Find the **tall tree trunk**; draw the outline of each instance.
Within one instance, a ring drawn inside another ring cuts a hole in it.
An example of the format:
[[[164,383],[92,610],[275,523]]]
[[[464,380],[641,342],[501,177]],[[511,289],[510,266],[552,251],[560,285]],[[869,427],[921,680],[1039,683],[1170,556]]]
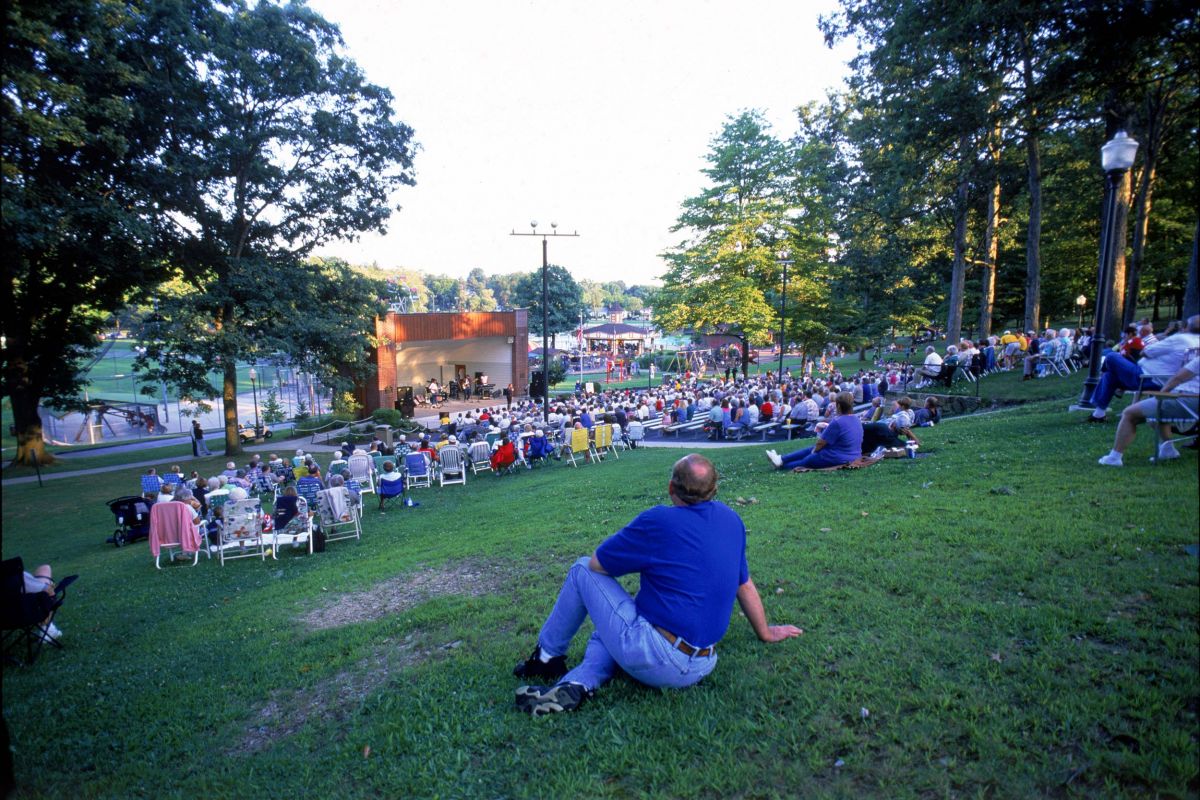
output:
[[[1029,192],[1029,218],[1026,245],[1026,288],[1024,319],[1025,330],[1038,330],[1040,317],[1040,241],[1042,222],[1042,178],[1040,168],[1040,126],[1037,107],[1034,102],[1035,82],[1033,64],[1032,32],[1027,31],[1021,36],[1024,91],[1026,112],[1025,127],[1025,139]]]
[[[1156,276],[1154,288],[1153,303],[1152,320],[1156,322],[1161,318],[1160,313],[1162,286],[1161,277]]]
[[[236,360],[231,357],[225,357],[223,361],[223,410],[224,411],[226,456],[232,456],[242,452],[240,439],[238,432],[237,377]]]
[[[1144,162],[1135,203],[1135,220],[1132,249],[1127,277],[1126,298],[1123,315],[1123,323],[1129,323],[1135,318],[1140,285],[1141,270],[1144,262],[1144,251],[1158,163],[1169,122],[1171,101],[1174,91],[1171,86],[1165,86],[1160,82],[1149,91],[1146,99],[1147,123],[1143,153]]]
[[[42,423],[38,410],[40,397],[27,386],[17,385],[10,388],[9,393],[17,439],[17,451],[13,463],[33,466],[35,462],[40,465],[55,463],[55,457],[46,451]]]
[[[990,337],[994,307],[996,272],[998,260],[998,229],[1000,213],[1001,186],[999,172],[999,165],[1001,153],[999,145],[1000,129],[998,124],[993,131],[989,149],[993,164],[993,182],[988,198],[987,215],[984,244],[984,263],[981,276],[981,298],[979,324],[979,335],[980,339]]]
[[[960,168],[955,200],[954,248],[946,337],[947,344],[956,344],[961,339],[966,263],[968,203],[969,191],[968,177],[970,172],[969,165],[971,157],[968,150],[969,142],[968,137],[964,136],[959,140]]]
[[[1122,312],[1125,303],[1126,249],[1132,178],[1130,171],[1126,171],[1117,187],[1117,202],[1115,208],[1116,219],[1114,228],[1112,281],[1110,290],[1112,301],[1107,318],[1102,329],[1109,334],[1120,336]]]
[[[1185,322],[1195,315],[1200,314],[1200,277],[1198,277],[1198,261],[1200,261],[1200,218],[1198,218],[1194,232],[1192,252],[1185,287],[1183,307],[1180,316]]]

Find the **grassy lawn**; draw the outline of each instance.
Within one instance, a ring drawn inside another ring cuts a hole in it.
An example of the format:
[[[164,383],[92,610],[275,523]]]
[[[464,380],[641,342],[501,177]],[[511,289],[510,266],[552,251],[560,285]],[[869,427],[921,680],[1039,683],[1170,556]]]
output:
[[[1186,552],[1199,530],[1196,453],[1155,468],[1144,433],[1118,471],[1094,463],[1110,447],[1113,426],[1084,426],[1062,398],[938,426],[922,434],[924,459],[888,461],[861,471],[797,475],[770,472],[758,446],[709,451],[723,476],[721,498],[741,511],[749,530],[749,562],[772,621],[801,624],[806,636],[770,647],[757,642],[743,620],[734,619],[713,675],[690,691],[663,693],[617,679],[577,713],[533,720],[513,710],[511,667],[528,652],[568,565],[648,505],[663,502],[670,463],[683,451],[650,448],[575,470],[559,467],[440,490],[418,490],[421,508],[367,512],[363,541],[333,543],[325,554],[183,566],[155,571],[145,542],[119,550],[101,543],[114,527],[103,502],[137,485],[137,470],[3,489],[3,553],[82,575],[59,619],[67,650],[45,653],[35,668],[4,668],[4,714],[13,737],[18,779],[26,797],[632,797],[1195,796],[1197,792],[1200,586],[1196,558]],[[581,632],[568,660],[577,662],[585,636]]]

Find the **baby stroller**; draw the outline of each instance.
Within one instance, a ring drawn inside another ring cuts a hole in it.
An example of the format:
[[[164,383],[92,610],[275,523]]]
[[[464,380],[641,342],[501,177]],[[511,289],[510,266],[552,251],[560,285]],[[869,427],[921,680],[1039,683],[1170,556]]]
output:
[[[149,537],[150,502],[140,496],[124,496],[106,502],[114,515],[117,526],[113,535],[105,541],[120,548],[128,543]]]

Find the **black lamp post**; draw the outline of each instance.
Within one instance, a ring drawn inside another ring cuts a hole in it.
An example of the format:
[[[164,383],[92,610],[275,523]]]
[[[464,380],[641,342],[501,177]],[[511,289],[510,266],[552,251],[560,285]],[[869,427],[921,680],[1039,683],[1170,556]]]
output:
[[[795,262],[788,258],[789,254],[786,250],[780,252],[778,262],[782,268],[782,281],[780,333],[779,340],[780,353],[779,358],[778,378],[781,382],[784,365],[785,341],[786,311],[787,267]]]
[[[542,382],[543,393],[542,400],[544,421],[548,421],[549,372],[548,367],[548,277],[548,245],[547,238],[553,236],[578,237],[579,233],[563,234],[557,232],[557,223],[551,222],[552,232],[548,234],[544,233],[539,234],[536,230],[538,223],[531,220],[531,233],[519,233],[513,230],[510,235],[517,236],[541,236],[543,261],[542,268],[542,325],[543,329],[542,368],[543,377]]]
[[[1117,240],[1117,193],[1124,174],[1133,165],[1139,144],[1127,135],[1124,130],[1119,130],[1113,138],[1101,148],[1102,166],[1106,176],[1095,313],[1095,320],[1089,350],[1089,369],[1077,407],[1093,409],[1092,396],[1099,381],[1101,355],[1105,341],[1104,323],[1112,304],[1111,285],[1116,253],[1115,248]]]
[[[249,371],[249,376],[252,386],[253,399],[255,416],[254,438],[257,438],[260,430],[259,413],[257,398],[256,384],[257,378],[257,373],[255,368],[251,367]]]

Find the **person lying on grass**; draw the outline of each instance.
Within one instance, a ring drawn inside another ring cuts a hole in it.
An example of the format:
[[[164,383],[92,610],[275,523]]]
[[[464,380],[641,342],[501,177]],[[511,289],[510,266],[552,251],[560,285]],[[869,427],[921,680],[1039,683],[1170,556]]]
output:
[[[1163,385],[1162,392],[1186,396],[1162,399],[1161,406],[1158,398],[1152,397],[1130,405],[1123,411],[1116,433],[1113,448],[1109,453],[1099,459],[1099,465],[1123,467],[1123,454],[1135,439],[1137,426],[1148,421],[1157,422],[1165,440],[1170,434],[1170,422],[1159,422],[1158,418],[1160,406],[1162,419],[1184,419],[1190,416],[1194,418],[1198,411],[1198,401],[1196,396],[1200,391],[1200,358],[1193,358],[1182,367]],[[1164,441],[1158,448],[1157,455],[1150,460],[1166,460],[1179,458],[1180,454],[1171,441]]]
[[[780,456],[775,450],[766,450],[767,459],[778,469],[788,469],[801,468],[816,469],[840,466],[853,462],[861,456],[863,432],[863,423],[853,412],[854,405],[853,396],[850,392],[840,392],[836,397],[836,416],[828,423],[818,423],[818,437],[813,446]]]
[[[903,450],[907,441],[920,442],[912,430],[915,420],[915,414],[911,409],[912,401],[909,397],[903,396],[895,402],[892,415],[888,420],[870,423],[863,425],[862,453],[875,455],[890,450]]]
[[[530,656],[512,670],[516,677],[546,681],[550,685],[523,685],[515,692],[517,709],[535,716],[576,709],[621,668],[640,683],[659,688],[685,688],[698,682],[716,667],[715,645],[726,633],[735,596],[759,640],[775,643],[804,633],[793,625],[769,626],[758,591],[750,577],[745,553],[746,529],[737,513],[717,500],[717,473],[711,462],[695,453],[676,461],[667,489],[672,505],[650,508],[603,542],[591,557],[582,557],[573,564]],[[571,641],[587,616],[595,627],[580,664],[569,671],[565,656]],[[631,598],[615,577],[638,572],[641,586],[636,598]]]

